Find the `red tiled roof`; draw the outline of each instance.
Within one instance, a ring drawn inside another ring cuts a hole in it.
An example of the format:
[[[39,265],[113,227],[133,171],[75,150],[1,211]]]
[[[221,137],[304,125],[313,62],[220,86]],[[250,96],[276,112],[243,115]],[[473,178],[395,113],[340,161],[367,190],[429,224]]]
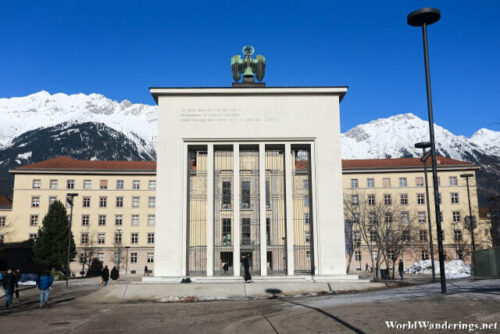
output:
[[[342,169],[358,169],[373,168],[371,169],[380,168],[395,168],[418,167],[423,167],[423,163],[421,162],[419,158],[397,158],[393,159],[371,159],[349,160],[342,160]],[[475,166],[471,163],[457,160],[440,156],[436,156],[438,166]],[[428,161],[428,166],[430,165],[430,161]]]
[[[156,161],[116,161],[98,160],[94,161],[88,160],[76,160],[66,156],[61,156],[56,158],[42,161],[22,166],[15,169],[16,170],[50,170],[54,169],[89,170],[135,170],[156,171]]]

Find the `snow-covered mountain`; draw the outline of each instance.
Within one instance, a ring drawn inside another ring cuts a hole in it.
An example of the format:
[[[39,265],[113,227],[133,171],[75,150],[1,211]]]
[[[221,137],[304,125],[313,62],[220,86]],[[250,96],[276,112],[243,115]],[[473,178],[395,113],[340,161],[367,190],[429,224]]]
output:
[[[1,119],[0,132],[0,149],[9,145],[14,138],[28,131],[57,125],[62,123],[79,124],[87,122],[102,123],[111,128],[122,133],[135,142],[140,151],[150,152],[155,150],[157,130],[157,110],[156,106],[140,104],[133,104],[127,100],[119,102],[109,99],[99,94],[92,94],[88,95],[82,94],[68,95],[61,93],[52,95],[45,91],[41,91],[24,97],[0,98],[0,115]]]

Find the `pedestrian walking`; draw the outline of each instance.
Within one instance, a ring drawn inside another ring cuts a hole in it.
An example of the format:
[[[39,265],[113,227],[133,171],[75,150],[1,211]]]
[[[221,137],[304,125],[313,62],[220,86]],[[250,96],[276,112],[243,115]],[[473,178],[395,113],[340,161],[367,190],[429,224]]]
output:
[[[105,265],[105,266],[101,273],[101,278],[103,286],[106,286],[109,280],[109,270],[107,265]]]
[[[144,268],[144,276],[149,276],[149,270],[147,266],[147,264]]]
[[[111,271],[110,276],[112,280],[117,280],[119,277],[119,272],[115,265]]]
[[[365,270],[367,273],[369,271],[369,267],[368,263],[366,263]]]
[[[252,282],[251,281],[251,275],[249,269],[250,265],[249,264],[249,260],[247,256],[243,255],[243,259],[244,273],[244,279],[246,283]]]
[[[402,280],[403,280],[404,265],[402,259],[399,260],[398,269],[401,281]]]
[[[17,269],[15,273],[16,278],[17,282],[20,282],[22,275],[21,271],[19,270],[21,269]],[[19,288],[18,283],[15,289],[16,298],[18,299],[20,294],[19,293]]]
[[[7,273],[6,274],[3,278],[3,286],[5,294],[5,306],[8,307],[13,304],[13,296],[15,288],[18,287],[17,280],[15,275],[12,270],[13,269],[8,269]]]
[[[47,271],[49,270],[44,269],[40,274],[37,279],[36,284],[37,286],[40,290],[40,307],[48,306],[49,293],[50,289],[51,286],[53,282],[53,278],[52,275]]]

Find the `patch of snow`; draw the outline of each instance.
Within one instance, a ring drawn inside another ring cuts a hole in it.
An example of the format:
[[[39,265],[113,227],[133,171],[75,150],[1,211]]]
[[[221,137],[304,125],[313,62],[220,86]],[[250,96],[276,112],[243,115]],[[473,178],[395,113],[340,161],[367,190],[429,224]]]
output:
[[[31,158],[32,154],[32,151],[28,151],[30,152],[21,153],[23,154],[18,154],[16,158],[17,158],[16,161],[20,160],[21,159],[26,160],[30,158]]]
[[[445,270],[446,278],[452,279],[459,278],[467,277],[471,276],[471,267],[461,260],[454,260],[445,263]],[[432,274],[432,264],[430,259],[428,260],[424,260],[418,261],[406,269],[406,272],[412,274]],[[440,273],[439,261],[434,261],[434,265],[436,274]]]
[[[31,280],[31,281],[18,282],[19,285],[28,285],[33,286],[31,285],[36,285],[36,282]]]

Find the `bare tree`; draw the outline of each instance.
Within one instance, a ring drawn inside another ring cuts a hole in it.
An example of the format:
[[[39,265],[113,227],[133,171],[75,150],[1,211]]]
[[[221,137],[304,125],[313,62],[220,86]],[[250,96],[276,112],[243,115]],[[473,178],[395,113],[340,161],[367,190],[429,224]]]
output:
[[[459,259],[463,260],[468,259],[471,255],[471,250],[470,239],[467,237],[469,232],[462,223],[459,222],[452,224],[452,228],[448,229],[448,233],[447,237],[449,238],[451,246],[456,252],[451,256],[447,256],[451,259]]]
[[[96,233],[95,229],[91,229],[88,224],[84,232],[87,236],[87,242],[82,244],[79,250],[80,251],[79,262],[82,266],[82,273],[85,273],[85,267],[86,265],[90,268],[92,260],[96,252],[95,242],[97,241],[95,239]]]
[[[123,258],[123,252],[122,237],[122,233],[120,229],[116,229],[115,234],[113,248],[113,260],[114,264],[118,270],[119,272],[120,270],[120,266],[124,259]]]

